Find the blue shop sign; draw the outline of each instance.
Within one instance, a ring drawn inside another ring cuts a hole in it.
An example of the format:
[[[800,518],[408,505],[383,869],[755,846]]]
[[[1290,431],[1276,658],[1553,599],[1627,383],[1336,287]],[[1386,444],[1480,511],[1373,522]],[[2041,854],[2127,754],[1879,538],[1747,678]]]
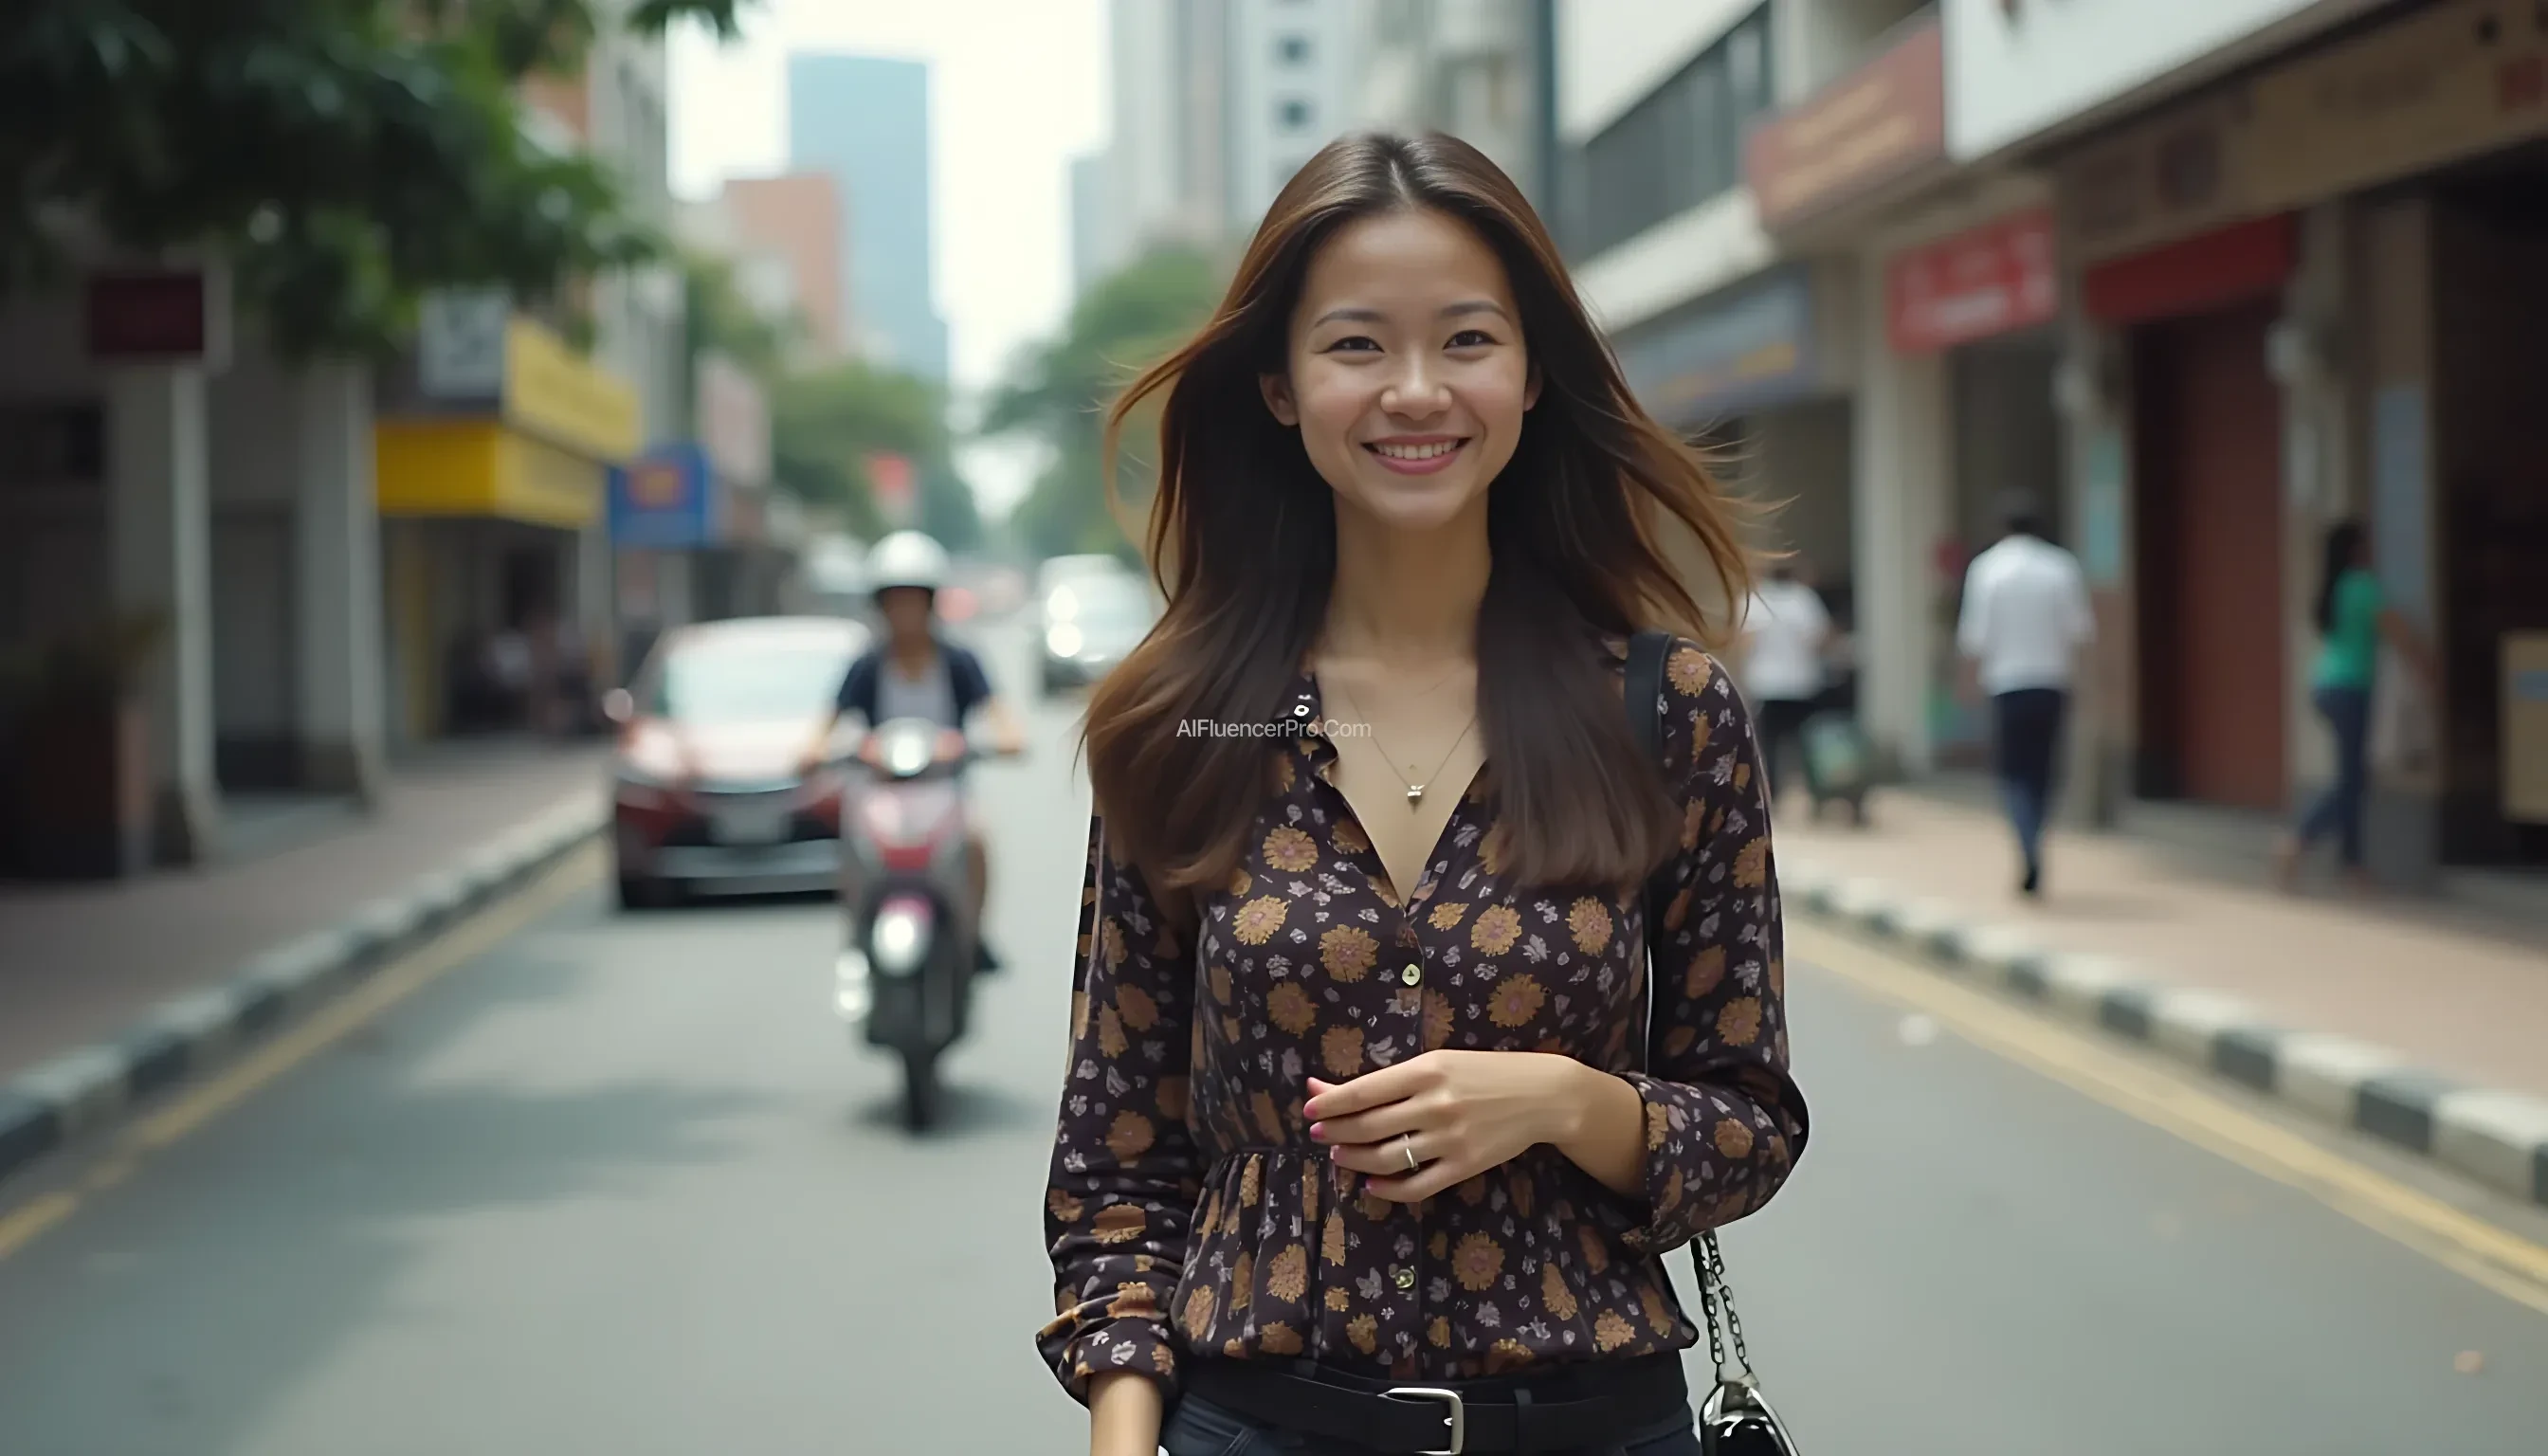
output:
[[[686,441],[656,448],[627,465],[612,467],[609,485],[610,539],[619,546],[661,549],[692,549],[716,544],[719,521],[714,505],[714,478],[702,446]]]
[[[1617,347],[1627,381],[1651,414],[1669,424],[1685,427],[1814,395],[1820,388],[1811,283],[1802,267],[1788,267],[1631,332]]]

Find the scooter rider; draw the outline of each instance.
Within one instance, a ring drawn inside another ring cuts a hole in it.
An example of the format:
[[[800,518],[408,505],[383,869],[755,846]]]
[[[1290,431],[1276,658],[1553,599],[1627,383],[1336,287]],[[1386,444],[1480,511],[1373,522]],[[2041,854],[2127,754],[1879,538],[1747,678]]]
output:
[[[1023,753],[1025,736],[1019,720],[995,692],[977,655],[938,636],[935,605],[950,569],[948,553],[923,531],[904,530],[888,534],[871,549],[867,562],[870,589],[888,628],[886,636],[853,663],[837,692],[835,709],[805,755],[809,766],[821,762],[843,717],[856,712],[869,728],[893,719],[916,717],[938,722],[947,729],[949,752],[960,750],[964,727],[977,710],[988,720],[996,752],[1006,757]],[[977,818],[967,825],[967,861],[973,924],[980,928],[987,895],[987,847]],[[985,942],[977,936],[984,969],[997,964]]]

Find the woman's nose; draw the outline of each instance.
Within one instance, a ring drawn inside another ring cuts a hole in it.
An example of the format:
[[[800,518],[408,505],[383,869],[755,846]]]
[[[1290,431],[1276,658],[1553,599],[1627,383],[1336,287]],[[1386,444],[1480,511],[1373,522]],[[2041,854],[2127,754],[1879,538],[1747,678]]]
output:
[[[1433,412],[1447,407],[1448,394],[1441,377],[1422,360],[1410,360],[1384,391],[1382,402],[1384,409],[1392,412],[1417,414]]]

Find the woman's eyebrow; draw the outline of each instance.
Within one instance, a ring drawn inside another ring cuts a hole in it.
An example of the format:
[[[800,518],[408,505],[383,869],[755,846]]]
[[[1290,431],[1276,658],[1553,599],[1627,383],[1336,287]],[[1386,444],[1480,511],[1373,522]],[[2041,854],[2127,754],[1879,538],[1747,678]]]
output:
[[[1378,310],[1348,307],[1332,310],[1316,319],[1312,326],[1316,327],[1339,321],[1378,322],[1386,321],[1386,316]],[[1470,300],[1447,305],[1438,312],[1437,318],[1447,318],[1485,313],[1490,313],[1509,319],[1509,316],[1499,304],[1489,300]]]

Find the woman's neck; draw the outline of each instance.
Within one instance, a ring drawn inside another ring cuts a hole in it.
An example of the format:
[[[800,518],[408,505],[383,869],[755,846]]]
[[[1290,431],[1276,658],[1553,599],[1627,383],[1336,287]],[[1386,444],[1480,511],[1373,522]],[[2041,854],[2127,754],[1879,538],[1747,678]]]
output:
[[[1336,522],[1336,568],[1323,627],[1322,651],[1389,667],[1470,657],[1475,651],[1476,625],[1492,565],[1484,498],[1469,510],[1437,529],[1415,532],[1394,529],[1358,512],[1340,508]]]

